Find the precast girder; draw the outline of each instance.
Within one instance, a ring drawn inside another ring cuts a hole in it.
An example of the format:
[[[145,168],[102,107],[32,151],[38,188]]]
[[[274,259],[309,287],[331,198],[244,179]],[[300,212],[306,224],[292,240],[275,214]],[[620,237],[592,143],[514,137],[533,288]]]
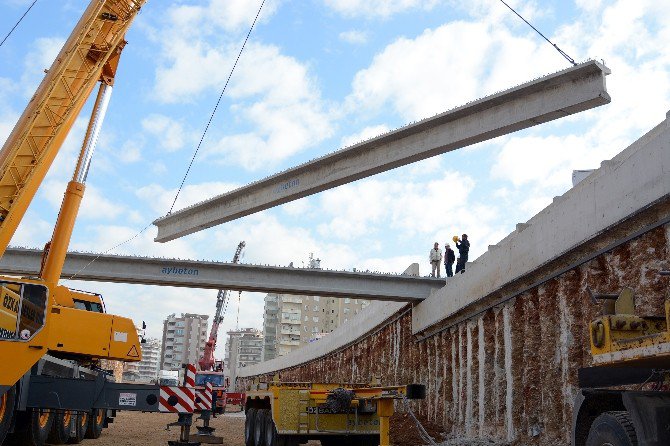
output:
[[[444,280],[406,275],[398,275],[240,264],[173,259],[106,255],[71,252],[67,254],[62,274],[63,280],[76,274],[75,280],[212,289],[223,289],[260,292],[393,301],[418,302],[428,297],[434,291],[444,286]],[[8,248],[0,262],[0,273],[4,274],[28,276],[37,274],[40,268],[42,251],[32,249]]]
[[[606,90],[605,77],[609,72],[608,68],[596,61],[590,61],[481,99],[377,137],[343,149],[160,218],[153,222],[158,228],[157,242],[166,242],[223,223],[411,163],[451,151],[609,103],[610,97]]]

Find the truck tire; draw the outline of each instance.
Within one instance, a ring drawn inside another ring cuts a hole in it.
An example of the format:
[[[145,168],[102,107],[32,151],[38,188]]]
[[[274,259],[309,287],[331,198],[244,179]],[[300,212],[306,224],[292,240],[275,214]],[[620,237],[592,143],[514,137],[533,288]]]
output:
[[[245,429],[245,446],[254,446],[255,442],[254,435],[254,428],[256,416],[256,408],[250,408],[246,410]]]
[[[22,446],[43,446],[46,442],[53,425],[53,412],[45,409],[30,409],[21,416],[17,417],[14,436],[16,444]]]
[[[11,426],[14,413],[15,397],[15,387],[12,387],[3,394],[0,398],[0,445],[4,442],[6,436]]]
[[[89,416],[88,426],[86,431],[85,438],[90,439],[96,439],[100,437],[104,426],[105,418],[105,410],[101,409],[93,409]]]
[[[254,446],[267,446],[265,436],[265,426],[269,411],[268,409],[259,409],[256,414],[256,417],[254,425]]]
[[[278,442],[279,438],[278,437],[278,433],[274,422],[272,416],[271,409],[267,414],[265,418],[265,426],[264,430],[265,434],[265,446],[279,446]]]
[[[71,424],[72,412],[65,410],[59,410],[54,413],[52,427],[47,439],[47,442],[51,444],[58,445],[65,444],[70,440]]]
[[[606,412],[598,416],[593,422],[590,428],[588,437],[586,442],[586,446],[637,446],[638,444],[636,433],[628,412],[622,411]]]
[[[69,443],[72,444],[79,444],[84,440],[88,426],[89,415],[88,412],[78,412],[75,417],[75,423],[74,435],[70,436]]]

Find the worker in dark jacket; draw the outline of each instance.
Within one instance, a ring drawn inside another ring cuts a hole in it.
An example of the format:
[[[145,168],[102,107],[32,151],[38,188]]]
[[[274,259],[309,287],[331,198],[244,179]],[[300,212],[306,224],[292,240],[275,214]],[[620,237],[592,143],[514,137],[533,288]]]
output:
[[[459,252],[459,261],[456,267],[456,274],[461,273],[461,274],[465,272],[465,266],[468,260],[468,256],[470,245],[467,234],[463,234],[462,239],[455,242],[457,248]]]
[[[448,278],[453,276],[453,264],[456,258],[454,252],[450,247],[449,243],[446,243],[445,253],[444,258],[445,270]]]

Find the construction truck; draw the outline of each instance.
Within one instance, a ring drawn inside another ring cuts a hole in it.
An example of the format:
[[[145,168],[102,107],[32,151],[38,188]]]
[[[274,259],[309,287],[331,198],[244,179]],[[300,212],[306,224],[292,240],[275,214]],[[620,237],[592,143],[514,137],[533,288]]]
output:
[[[111,94],[126,32],[146,0],[92,0],[64,45],[0,151],[0,257],[4,252],[77,117],[98,84],[98,90],[86,134],[72,178],[67,187],[50,242],[46,244],[40,273],[35,277],[0,277],[0,445],[11,434],[13,443],[28,445],[79,443],[84,437],[96,438],[117,410],[164,411],[193,414],[198,394],[193,387],[162,388],[157,385],[117,384],[101,366],[101,360],[136,361],[141,360],[141,345],[133,320],[106,313],[102,295],[69,289],[59,283],[69,243],[83,194],[91,160]],[[179,408],[172,391],[186,393],[185,407]],[[188,424],[186,419],[181,425],[184,433]]]
[[[179,386],[179,372],[175,370],[159,370],[158,380],[158,384],[162,386]]]
[[[276,380],[271,383],[255,382],[247,392],[245,406],[245,445],[250,446],[295,446],[306,443],[310,440],[319,440],[323,446],[389,446],[390,417],[394,414],[394,401],[404,399],[425,399],[425,386],[418,384],[403,386],[382,387],[375,384],[304,383],[282,383]]]
[[[655,446],[670,445],[670,296],[665,299],[665,316],[637,316],[633,289],[625,288],[618,294],[590,294],[595,302],[603,302],[602,315],[590,323],[590,345],[594,366],[579,370],[580,391],[577,395],[574,408],[572,446]],[[670,271],[662,271],[661,276],[670,276]]]

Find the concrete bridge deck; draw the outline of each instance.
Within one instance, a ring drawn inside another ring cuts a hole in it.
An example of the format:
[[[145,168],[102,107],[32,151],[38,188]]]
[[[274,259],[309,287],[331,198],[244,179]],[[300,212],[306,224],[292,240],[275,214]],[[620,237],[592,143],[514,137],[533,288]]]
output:
[[[596,107],[611,102],[605,84],[605,75],[610,73],[606,67],[593,60],[484,98],[369,140],[335,152],[238,189],[157,219],[154,223],[158,228],[157,242],[165,242],[229,221],[414,162]]]
[[[76,274],[76,280],[213,289],[222,289],[303,295],[411,302],[421,301],[444,286],[444,280],[406,275],[399,275],[255,265],[160,258],[106,255],[70,252],[67,256],[62,275],[64,280]],[[0,273],[16,275],[38,275],[43,251],[33,249],[9,248],[0,260]]]

